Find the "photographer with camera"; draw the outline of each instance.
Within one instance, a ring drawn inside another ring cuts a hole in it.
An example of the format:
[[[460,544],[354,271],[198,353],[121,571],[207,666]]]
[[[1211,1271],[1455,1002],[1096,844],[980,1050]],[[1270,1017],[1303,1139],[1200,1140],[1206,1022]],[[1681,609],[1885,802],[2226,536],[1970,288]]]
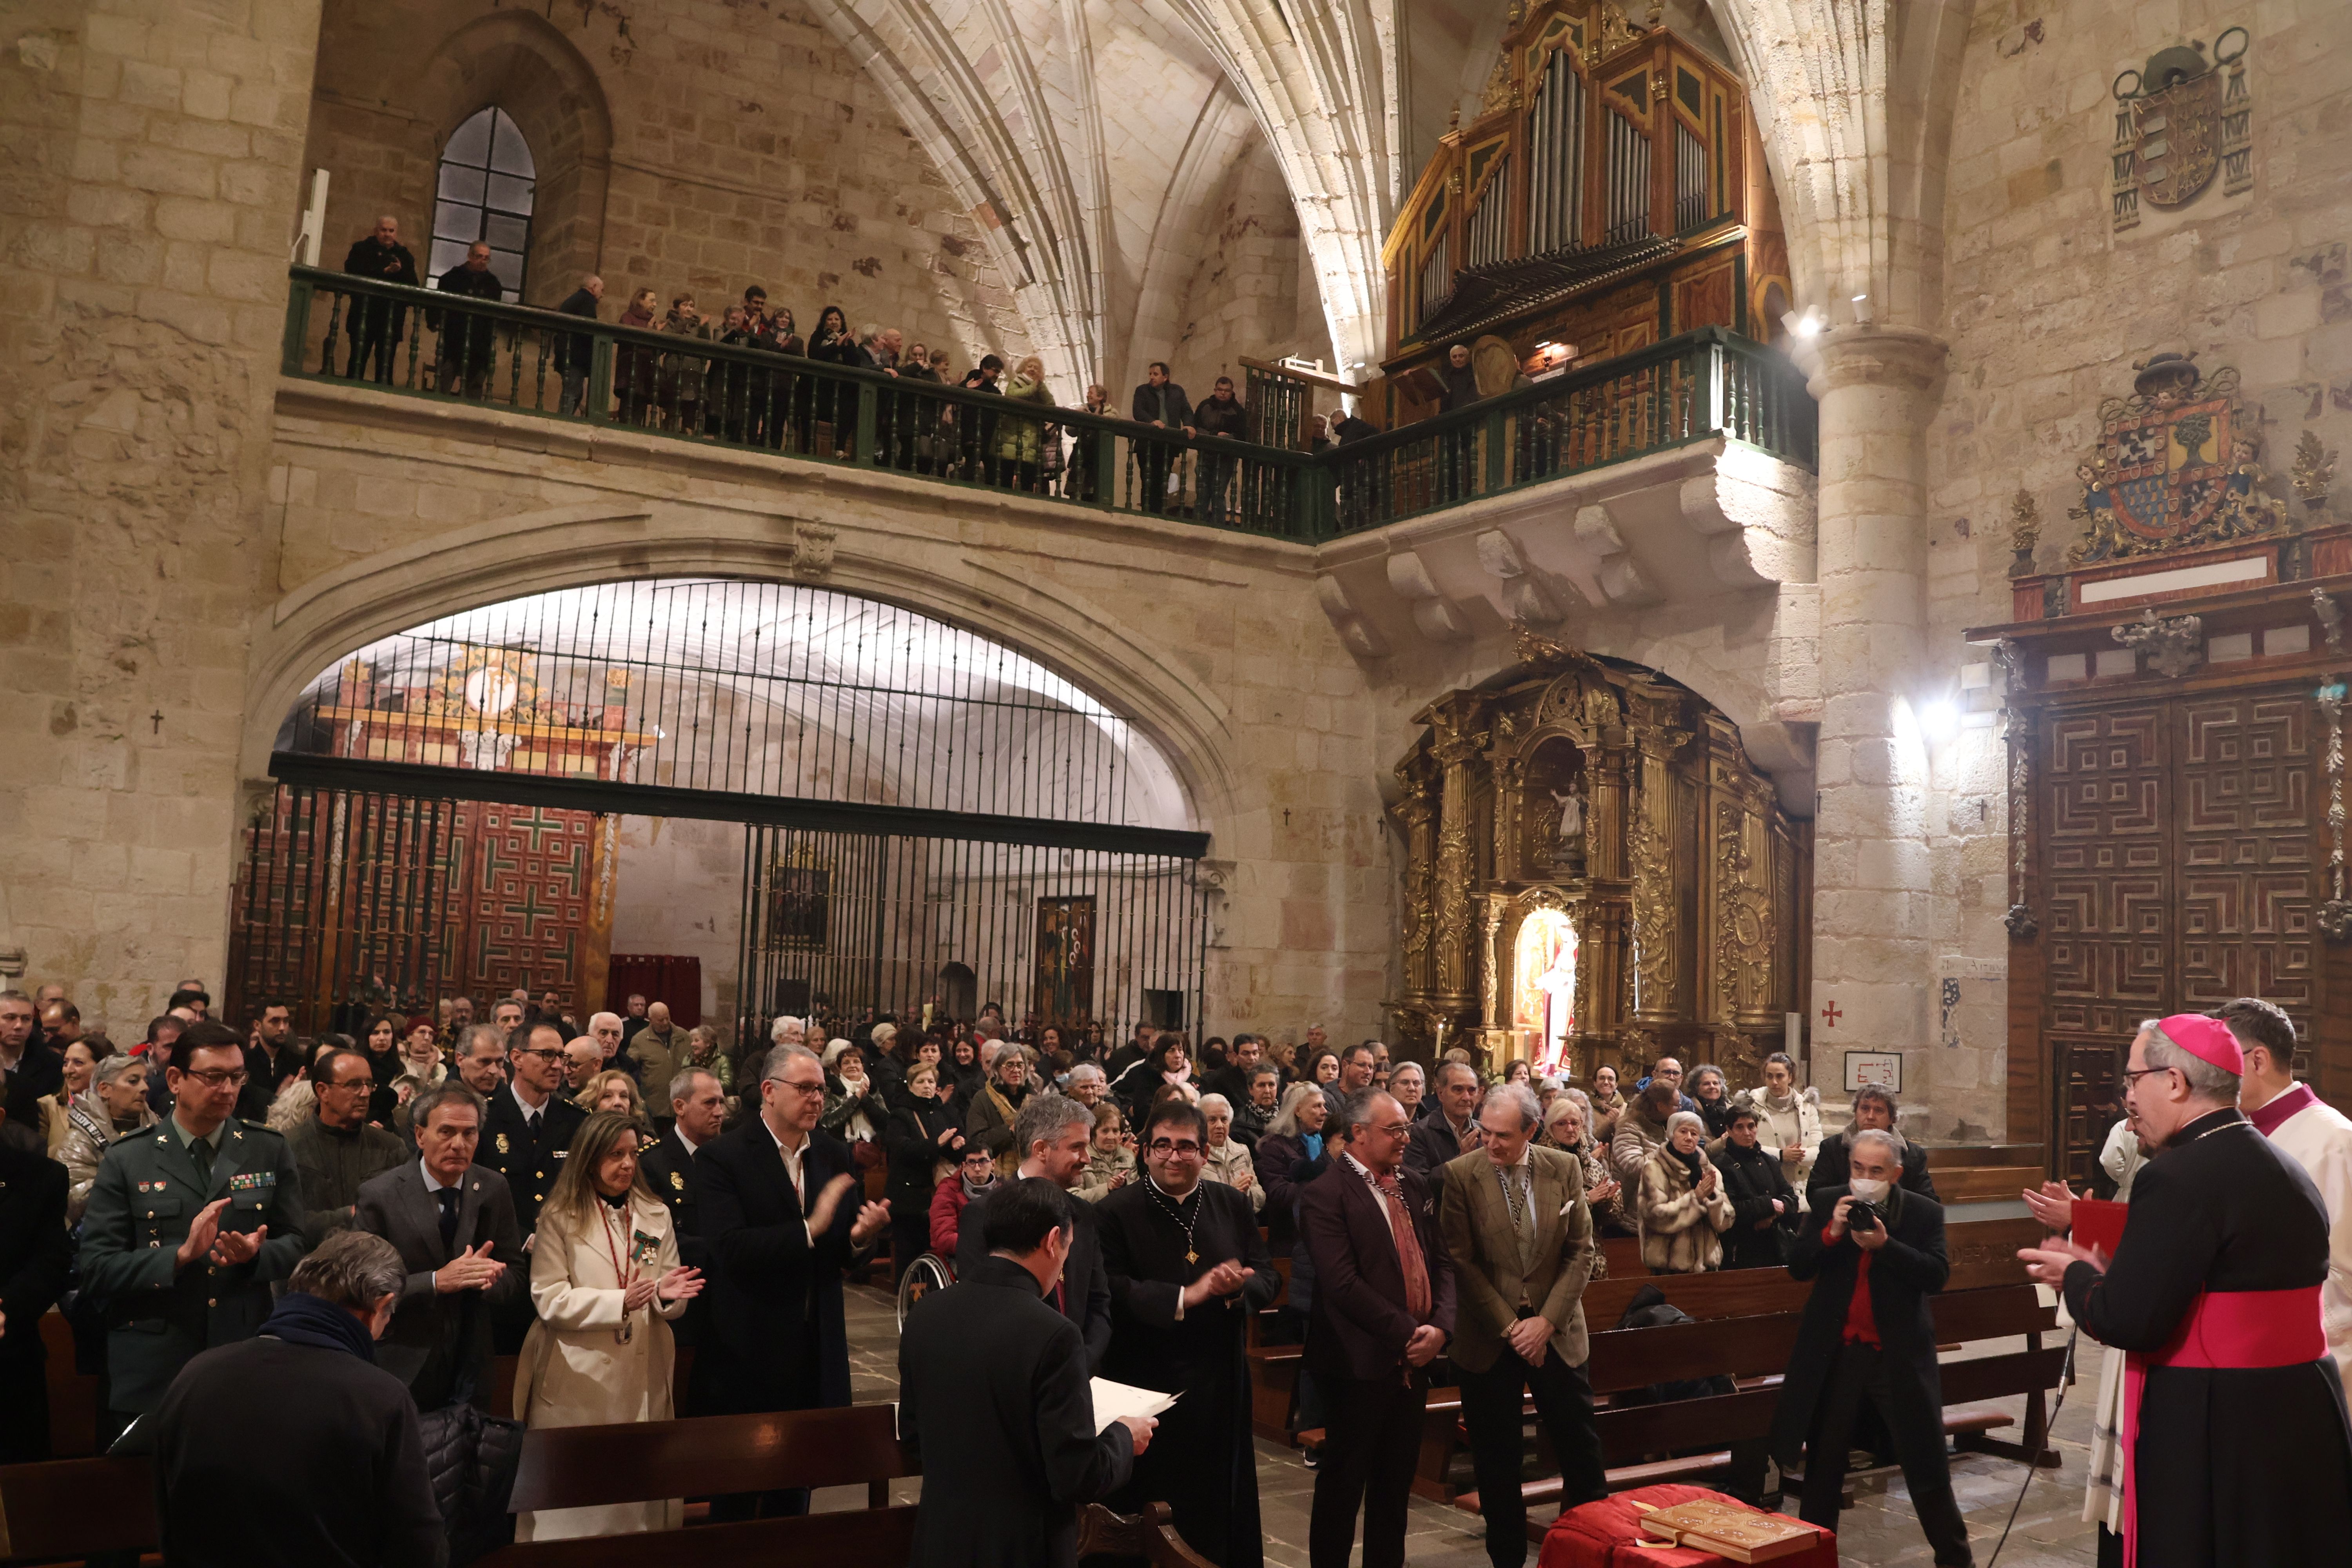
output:
[[[1847,1184],[1820,1190],[1790,1247],[1789,1270],[1793,1279],[1814,1281],[1775,1414],[1771,1450],[1783,1468],[1803,1468],[1802,1520],[1834,1530],[1856,1420],[1865,1405],[1875,1409],[1890,1432],[1915,1510],[1939,1566],[1964,1568],[1972,1562],[1967,1533],[1952,1491],[1944,1437],[1940,1383],[1928,1298],[1943,1289],[1949,1274],[1942,1206],[1897,1184],[1904,1167],[1902,1141],[1888,1129],[1865,1128],[1851,1132]]]

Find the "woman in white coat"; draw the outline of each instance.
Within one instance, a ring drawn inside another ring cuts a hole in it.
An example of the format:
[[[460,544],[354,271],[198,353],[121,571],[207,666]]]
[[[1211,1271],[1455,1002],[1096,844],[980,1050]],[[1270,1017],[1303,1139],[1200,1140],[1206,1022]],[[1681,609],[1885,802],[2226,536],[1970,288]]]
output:
[[[531,1293],[536,1313],[520,1354],[513,1406],[530,1428],[667,1420],[673,1416],[673,1321],[703,1286],[698,1270],[681,1266],[669,1211],[638,1174],[638,1126],[627,1116],[599,1111],[582,1125],[541,1211],[531,1254]],[[517,1521],[518,1541],[553,1540],[676,1529],[682,1524],[683,1500],[526,1512]]]
[[[1796,1194],[1801,1210],[1805,1207],[1804,1191],[1823,1137],[1818,1103],[1796,1088],[1794,1064],[1786,1054],[1777,1052],[1765,1058],[1763,1087],[1748,1091],[1745,1097],[1759,1116],[1758,1144],[1780,1154],[1783,1172]]]

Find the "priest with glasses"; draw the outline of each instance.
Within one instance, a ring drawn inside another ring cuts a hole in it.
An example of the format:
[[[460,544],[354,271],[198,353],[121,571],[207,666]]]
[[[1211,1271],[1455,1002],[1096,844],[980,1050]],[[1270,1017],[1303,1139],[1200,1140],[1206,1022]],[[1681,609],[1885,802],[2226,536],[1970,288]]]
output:
[[[1245,1341],[1247,1323],[1276,1296],[1280,1286],[1245,1193],[1203,1179],[1208,1128],[1197,1107],[1171,1098],[1148,1110],[1139,1136],[1147,1178],[1115,1190],[1097,1205],[1097,1228],[1112,1298],[1112,1335],[1101,1374],[1108,1380],[1181,1395],[1160,1417],[1157,1436],[1110,1507],[1131,1513],[1156,1500],[1171,1505],[1173,1527],[1189,1546],[1222,1568],[1261,1568],[1263,1556]]]

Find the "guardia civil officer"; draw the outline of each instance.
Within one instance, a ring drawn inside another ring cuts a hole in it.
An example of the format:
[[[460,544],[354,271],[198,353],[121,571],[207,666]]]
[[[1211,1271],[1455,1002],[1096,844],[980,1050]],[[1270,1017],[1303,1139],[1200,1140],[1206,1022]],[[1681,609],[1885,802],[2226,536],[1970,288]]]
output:
[[[152,1129],[118,1141],[109,1148],[94,1179],[83,1221],[79,1266],[82,1287],[109,1329],[103,1447],[136,1416],[153,1409],[182,1366],[207,1348],[251,1338],[272,1310],[271,1283],[288,1279],[305,1250],[297,1170],[285,1139],[261,1123],[231,1115],[247,1077],[242,1041],[234,1030],[205,1021],[184,1033],[167,1074],[173,1112]]]

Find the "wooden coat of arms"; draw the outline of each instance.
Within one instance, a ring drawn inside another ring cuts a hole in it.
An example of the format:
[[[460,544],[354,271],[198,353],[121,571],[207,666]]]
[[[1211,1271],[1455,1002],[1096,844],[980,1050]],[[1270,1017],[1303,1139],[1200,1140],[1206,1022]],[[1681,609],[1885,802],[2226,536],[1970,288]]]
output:
[[[2188,356],[2166,352],[2138,363],[2133,396],[2103,402],[2099,446],[2076,469],[2084,489],[2082,503],[2069,513],[2087,522],[2086,535],[2069,551],[2069,561],[2079,566],[2177,548],[2221,542],[2282,529],[2287,521],[2286,502],[2261,493],[2262,471],[2253,464],[2259,440],[2237,403],[2238,374],[2228,367],[2203,377]]]

